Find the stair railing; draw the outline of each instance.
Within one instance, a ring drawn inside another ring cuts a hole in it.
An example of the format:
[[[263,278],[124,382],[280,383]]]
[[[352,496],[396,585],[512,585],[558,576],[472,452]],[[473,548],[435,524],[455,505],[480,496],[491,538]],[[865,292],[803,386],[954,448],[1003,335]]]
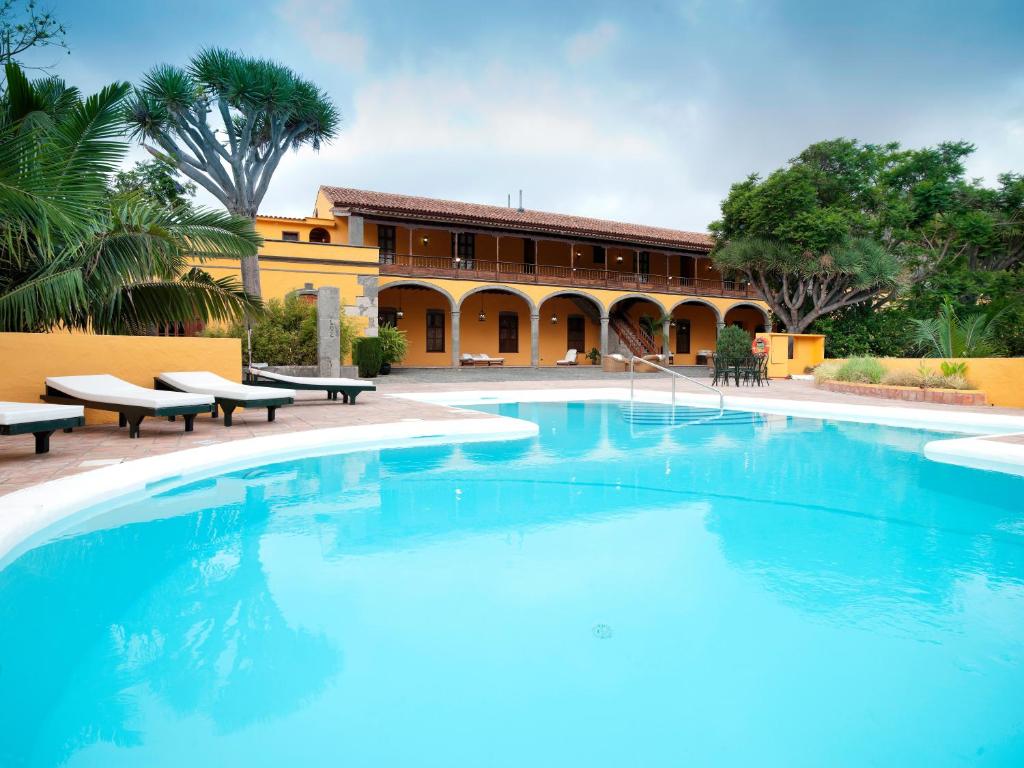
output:
[[[672,376],[671,404],[674,411],[676,404],[676,385],[677,379],[683,379],[700,387],[708,390],[718,395],[719,401],[719,416],[724,412],[724,394],[717,388],[699,381],[676,371],[672,370],[652,361],[632,355],[630,359],[630,401],[632,405],[634,398],[634,365],[638,362],[656,369]]]

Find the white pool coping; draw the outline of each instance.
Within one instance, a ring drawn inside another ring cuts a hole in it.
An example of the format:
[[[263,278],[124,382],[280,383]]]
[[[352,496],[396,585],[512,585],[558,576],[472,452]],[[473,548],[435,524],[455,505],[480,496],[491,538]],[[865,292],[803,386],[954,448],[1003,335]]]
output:
[[[30,548],[87,519],[91,509],[115,501],[125,501],[209,477],[278,461],[373,449],[531,438],[539,433],[534,422],[499,416],[444,420],[407,421],[300,431],[204,446],[104,467],[26,488],[0,497],[0,568]],[[932,460],[974,468],[1024,475],[1024,445],[984,440],[977,436],[1024,433],[1024,417],[894,406],[886,407],[807,400],[786,400],[724,395],[724,407],[729,410],[853,422],[967,434],[975,437],[931,441],[925,445],[925,455]],[[388,394],[388,396],[453,407],[523,402],[630,401],[629,388],[604,388],[500,389]],[[681,392],[676,395],[676,404],[717,409],[718,396]],[[636,402],[670,404],[670,392],[636,389],[634,395]]]
[[[1024,445],[986,440],[984,436],[1024,433],[1024,416],[895,406],[878,406],[810,400],[790,400],[726,395],[722,398],[725,409],[788,416],[874,424],[897,427],[966,434],[976,437],[938,440],[927,443],[924,452],[926,457],[936,461],[978,469],[1024,475]],[[464,406],[519,402],[549,402],[611,400],[630,401],[629,387],[531,390],[473,390],[425,393],[397,393],[391,396],[450,406]],[[676,404],[712,408],[718,408],[717,395],[677,392]],[[633,394],[637,402],[671,404],[671,392],[636,389]]]
[[[88,518],[103,511],[99,506],[169,489],[209,477],[275,462],[365,450],[470,442],[482,442],[531,438],[538,434],[538,425],[525,420],[497,416],[442,420],[420,420],[308,430],[285,434],[277,434],[194,448],[135,460],[57,479],[0,496],[0,569],[17,556]]]

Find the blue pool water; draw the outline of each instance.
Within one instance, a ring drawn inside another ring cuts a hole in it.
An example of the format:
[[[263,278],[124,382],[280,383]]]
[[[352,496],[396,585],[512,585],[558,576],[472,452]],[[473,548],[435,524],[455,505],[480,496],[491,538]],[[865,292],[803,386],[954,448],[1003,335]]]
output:
[[[0,573],[0,766],[588,766],[1022,766],[1024,753],[1024,479],[934,464],[920,450],[934,434],[864,425],[748,415],[673,425],[649,411],[631,415],[617,404],[508,404],[485,409],[538,422],[537,440],[377,451],[286,462],[205,480],[109,509],[90,528],[28,551]]]

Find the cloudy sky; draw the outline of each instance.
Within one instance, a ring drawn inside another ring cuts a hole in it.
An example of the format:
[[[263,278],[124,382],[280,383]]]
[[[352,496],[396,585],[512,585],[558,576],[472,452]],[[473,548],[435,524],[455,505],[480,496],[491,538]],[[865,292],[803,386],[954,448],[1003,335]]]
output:
[[[67,26],[71,54],[43,53],[64,78],[88,91],[114,80],[135,81],[156,62],[183,64],[201,46],[220,45],[281,60],[325,88],[341,109],[344,123],[336,141],[316,154],[306,150],[282,162],[260,212],[308,215],[319,183],[504,205],[508,193],[524,189],[526,207],[697,230],[707,228],[732,182],[777,168],[811,142],[839,136],[916,146],[963,138],[978,145],[968,171],[990,181],[1003,170],[1024,171],[1024,1],[924,2],[775,2],[771,0],[685,0],[680,2],[523,0],[508,3],[374,0],[271,0],[55,1],[50,6]]]

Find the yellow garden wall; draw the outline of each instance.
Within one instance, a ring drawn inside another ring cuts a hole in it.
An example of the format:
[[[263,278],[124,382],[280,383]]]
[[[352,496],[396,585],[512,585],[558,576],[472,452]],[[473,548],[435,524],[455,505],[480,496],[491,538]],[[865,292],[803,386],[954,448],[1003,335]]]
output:
[[[57,332],[48,334],[20,333],[0,333],[0,358],[8,362],[0,383],[0,401],[38,402],[45,389],[45,378],[49,376],[103,374],[111,374],[141,386],[152,387],[154,376],[164,371],[210,371],[234,381],[241,381],[242,356],[240,339],[183,337],[115,336]],[[86,410],[87,423],[117,422],[117,415],[110,412]]]
[[[938,372],[942,362],[963,362],[967,364],[967,379],[976,388],[985,392],[988,401],[991,405],[1009,407],[1024,408],[1024,358],[974,358],[959,360],[932,358],[879,358],[888,371],[917,371],[922,362],[930,369]]]
[[[785,378],[791,375],[803,375],[807,368],[812,368],[824,361],[824,345],[825,339],[824,335],[812,334],[758,333],[755,338],[766,338],[770,346],[768,372],[769,378]],[[788,358],[789,338],[793,338],[793,358]]]

